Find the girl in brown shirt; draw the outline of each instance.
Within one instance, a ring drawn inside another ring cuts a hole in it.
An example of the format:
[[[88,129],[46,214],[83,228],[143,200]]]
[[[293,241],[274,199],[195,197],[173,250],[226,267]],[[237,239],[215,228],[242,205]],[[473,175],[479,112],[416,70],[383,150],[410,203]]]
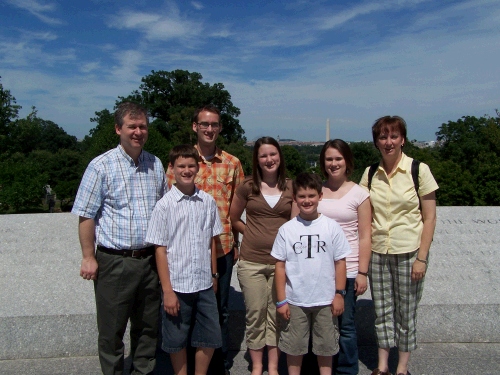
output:
[[[277,375],[279,354],[278,343],[279,336],[277,328],[276,315],[276,300],[274,284],[274,270],[275,260],[270,254],[279,227],[299,212],[293,201],[291,183],[285,176],[285,165],[282,153],[278,143],[273,137],[262,137],[255,142],[253,153],[253,163],[252,177],[247,178],[237,189],[230,210],[231,221],[234,228],[244,235],[240,251],[240,260],[238,264],[238,277],[245,301],[246,311],[246,341],[252,361],[252,375],[262,375],[264,346],[268,347],[268,374]],[[246,208],[246,223],[241,220],[241,215]]]

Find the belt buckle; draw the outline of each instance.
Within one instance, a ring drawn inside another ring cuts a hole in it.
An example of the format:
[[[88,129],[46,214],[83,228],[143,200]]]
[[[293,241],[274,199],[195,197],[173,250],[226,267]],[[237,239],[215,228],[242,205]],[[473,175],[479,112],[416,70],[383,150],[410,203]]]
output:
[[[132,252],[131,257],[134,258],[140,258],[141,256],[141,249],[137,249],[139,250],[132,250]]]

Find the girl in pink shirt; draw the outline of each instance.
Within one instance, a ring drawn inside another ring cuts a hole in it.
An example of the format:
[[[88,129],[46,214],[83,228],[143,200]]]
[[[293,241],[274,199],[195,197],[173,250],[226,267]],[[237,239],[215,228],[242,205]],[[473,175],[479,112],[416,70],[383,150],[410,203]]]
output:
[[[323,186],[323,199],[319,202],[318,211],[323,214],[337,221],[343,229],[351,248],[351,254],[346,257],[347,274],[346,293],[344,303],[344,313],[338,317],[340,334],[339,345],[339,352],[336,358],[335,374],[358,374],[358,357],[357,338],[354,319],[356,298],[367,290],[367,275],[371,252],[371,210],[368,192],[348,179],[354,168],[353,156],[349,145],[341,139],[334,139],[326,142],[320,154],[320,161],[321,171],[327,179]]]

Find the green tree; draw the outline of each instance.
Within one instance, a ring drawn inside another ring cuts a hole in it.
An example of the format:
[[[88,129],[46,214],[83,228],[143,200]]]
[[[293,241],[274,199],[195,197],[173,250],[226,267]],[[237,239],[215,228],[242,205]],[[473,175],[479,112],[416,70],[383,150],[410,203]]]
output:
[[[225,151],[237,157],[240,160],[246,177],[252,174],[252,148],[246,147],[243,141],[238,141],[240,142],[230,144],[225,147]]]
[[[19,110],[21,109],[21,106],[17,105],[15,97],[11,95],[10,90],[5,89],[0,81],[0,137],[8,134],[9,130],[9,126],[10,122],[17,118]],[[4,141],[1,138],[0,141]]]
[[[95,112],[95,116],[89,120],[96,123],[96,126],[89,131],[89,135],[84,137],[81,147],[85,154],[84,163],[86,165],[95,157],[117,146],[119,142],[119,138],[115,131],[114,120],[114,115],[107,109]]]
[[[441,158],[445,160],[451,160],[458,164],[464,169],[471,167],[471,161],[474,163],[473,167],[478,167],[482,163],[487,162],[484,158],[489,158],[491,152],[498,156],[500,152],[500,117],[493,118],[488,116],[477,118],[473,116],[464,116],[456,121],[449,121],[447,124],[443,123],[436,134],[438,141],[442,143],[440,151]]]
[[[240,115],[240,110],[231,102],[231,96],[222,83],[210,84],[201,82],[203,77],[200,73],[183,70],[175,70],[170,72],[153,70],[150,75],[143,77],[140,87],[127,97],[119,97],[117,104],[126,100],[140,103],[148,109],[153,117],[163,121],[157,130],[167,139],[177,143],[195,143],[195,136],[191,128],[191,117],[195,109],[203,105],[212,104],[218,107],[221,111],[222,130],[218,142],[223,145],[243,140],[244,131],[236,118]]]
[[[65,207],[74,200],[81,178],[84,168],[82,165],[82,156],[79,151],[66,149],[61,149],[54,153],[46,150],[35,150],[28,155],[28,160],[35,165],[39,171],[47,176],[46,184],[49,184],[56,195],[57,199],[61,201],[61,207]]]
[[[18,119],[10,124],[9,141],[7,148],[10,154],[20,152],[26,155],[35,150],[39,142],[41,135],[41,128],[37,120],[37,110],[33,107],[31,113],[26,118]]]
[[[479,118],[472,116],[463,116],[460,120],[443,123],[436,134],[438,141],[442,143],[439,149],[439,158],[440,163],[446,164],[448,168],[444,170],[438,166],[434,166],[436,178],[441,187],[437,194],[440,205],[500,205],[500,199],[500,156],[500,117],[497,111],[497,117],[484,116]]]
[[[0,162],[0,211],[5,212],[10,211],[18,212],[24,208],[30,208],[37,207],[41,210],[41,204],[44,193],[44,186],[49,177],[40,171],[35,164],[27,160],[25,156],[21,154],[16,154],[8,160]]]
[[[71,150],[77,150],[78,146],[77,137],[67,134],[65,130],[53,122],[49,120],[38,119],[41,128],[40,141],[36,149],[47,150],[53,153],[55,153],[62,149]]]
[[[291,178],[295,178],[299,173],[306,171],[307,168],[305,159],[299,152],[295,147],[289,145],[285,145],[281,147],[286,166],[287,177]]]
[[[63,129],[53,122],[49,120],[45,120],[37,116],[37,111],[35,107],[32,107],[32,111],[26,118],[18,119],[10,123],[8,136],[9,140],[6,150],[10,153],[20,152],[26,155],[35,150],[47,150],[54,153],[61,149],[69,149],[76,150],[78,145],[76,137],[67,134]]]
[[[376,162],[380,161],[380,153],[375,147],[372,142],[354,142],[349,144],[352,151],[354,160],[354,170],[351,176],[351,180],[358,183],[360,181],[363,174],[366,168]]]

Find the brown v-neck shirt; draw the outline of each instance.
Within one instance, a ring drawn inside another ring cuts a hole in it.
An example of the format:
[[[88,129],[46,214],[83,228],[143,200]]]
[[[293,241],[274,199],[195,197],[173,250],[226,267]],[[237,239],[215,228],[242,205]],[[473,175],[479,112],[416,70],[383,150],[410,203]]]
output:
[[[280,227],[282,225],[290,219],[293,198],[292,193],[292,181],[287,178],[287,189],[283,191],[279,200],[275,206],[271,208],[261,193],[257,195],[252,194],[252,179],[248,178],[236,189],[236,194],[242,199],[246,201],[246,225],[240,252],[240,259],[251,262],[262,264],[276,264],[276,259],[270,255],[275,238]]]

